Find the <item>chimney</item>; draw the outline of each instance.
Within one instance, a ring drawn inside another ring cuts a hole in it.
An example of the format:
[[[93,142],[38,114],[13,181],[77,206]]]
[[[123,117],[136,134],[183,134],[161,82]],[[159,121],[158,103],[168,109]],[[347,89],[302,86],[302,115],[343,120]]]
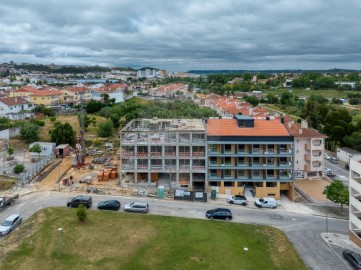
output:
[[[302,120],[301,123],[301,127],[307,129],[308,127],[308,122],[306,120]]]
[[[302,134],[302,128],[299,129],[299,134]]]

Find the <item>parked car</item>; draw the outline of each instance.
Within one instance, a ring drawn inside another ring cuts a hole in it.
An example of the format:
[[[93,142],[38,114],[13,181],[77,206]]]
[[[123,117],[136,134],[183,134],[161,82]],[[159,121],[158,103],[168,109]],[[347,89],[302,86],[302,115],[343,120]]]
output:
[[[235,196],[230,196],[227,198],[227,202],[231,204],[237,204],[241,205],[246,206],[248,202],[247,201],[246,197],[245,196],[237,195],[233,195]]]
[[[84,195],[81,195],[74,197],[68,200],[67,205],[67,207],[77,207],[81,204],[83,204],[86,208],[90,208],[92,204],[92,198],[93,197]]]
[[[330,160],[331,157],[328,155],[324,153],[324,157],[326,160]]]
[[[334,157],[331,157],[329,160],[333,163],[337,164],[338,163],[338,159]]]
[[[343,256],[353,268],[354,269],[356,269],[361,270],[361,256],[358,254],[352,251],[348,250],[344,250],[343,252]]]
[[[206,218],[211,219],[223,219],[227,221],[231,220],[233,216],[231,210],[230,210],[226,208],[215,208],[217,209],[208,210],[206,213]]]
[[[264,197],[265,198],[261,198],[255,201],[255,205],[260,208],[264,207],[266,208],[270,208],[274,209],[277,208],[277,202],[274,198]]]
[[[18,214],[13,214],[6,218],[0,225],[0,235],[4,236],[8,234],[18,226],[22,221],[22,217]]]
[[[327,175],[328,175],[332,174],[332,170],[329,168],[325,167],[324,169],[324,173]]]
[[[119,201],[115,200],[108,200],[106,201],[102,201],[98,203],[97,208],[101,210],[112,210],[116,211],[120,209],[121,205]]]
[[[125,212],[132,212],[147,213],[149,210],[149,204],[145,202],[133,202],[129,204],[125,204],[124,209]]]

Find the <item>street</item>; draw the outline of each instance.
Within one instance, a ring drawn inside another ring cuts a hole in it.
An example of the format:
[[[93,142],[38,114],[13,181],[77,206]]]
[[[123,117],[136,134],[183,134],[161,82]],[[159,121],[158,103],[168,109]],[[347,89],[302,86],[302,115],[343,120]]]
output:
[[[337,179],[342,180],[348,187],[349,179],[349,170],[346,170],[343,163],[333,163],[326,159],[324,161],[324,167],[330,168],[333,174],[335,174],[335,179]]]
[[[332,248],[324,242],[320,236],[321,232],[325,232],[325,217],[283,212],[270,209],[257,209],[235,205],[226,205],[233,211],[233,222],[268,225],[276,227],[282,230],[293,244],[298,253],[310,269],[350,269],[344,260],[338,256],[337,249]],[[205,219],[205,211],[214,208],[224,205],[213,201],[206,203],[162,200],[147,198],[95,195],[92,194],[93,200],[92,210],[95,210],[99,201],[110,199],[118,199],[121,203],[121,210],[125,204],[137,200],[149,202],[150,207],[150,214],[159,215],[175,216],[179,217]],[[54,192],[46,192],[42,193],[34,193],[21,197],[11,206],[0,211],[0,219],[2,220],[12,213],[19,213],[26,220],[37,211],[50,206],[65,206],[68,199],[77,195]],[[348,226],[348,221],[330,218],[328,218],[328,225],[329,231],[342,234],[347,234]]]

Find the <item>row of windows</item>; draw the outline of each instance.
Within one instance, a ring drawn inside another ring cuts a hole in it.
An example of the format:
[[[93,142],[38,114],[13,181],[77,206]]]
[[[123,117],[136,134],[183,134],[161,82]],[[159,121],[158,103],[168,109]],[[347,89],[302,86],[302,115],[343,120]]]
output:
[[[252,170],[252,176],[256,177],[261,175],[274,176],[275,174],[275,170]],[[236,172],[239,177],[241,177],[249,175],[246,170],[237,170]],[[231,177],[232,175],[232,170],[227,169],[223,171],[225,177]],[[278,170],[280,176],[288,176],[288,171],[286,170]],[[219,175],[217,172],[217,170],[210,170],[209,173],[210,176],[214,176],[215,177]]]
[[[245,157],[237,157],[236,160],[237,160],[237,164],[241,165],[246,164],[247,161],[250,160],[252,161],[252,164],[260,164],[260,163],[263,159],[263,163],[266,163],[271,164],[275,162],[275,160],[279,160],[280,165],[281,164],[285,164],[288,162],[288,158],[286,157],[281,157],[277,158],[273,157],[257,157],[249,158],[249,159]],[[232,158],[230,157],[224,157],[224,164],[229,165],[233,164],[232,163]],[[218,162],[218,158],[216,157],[210,157],[210,164],[217,164]]]

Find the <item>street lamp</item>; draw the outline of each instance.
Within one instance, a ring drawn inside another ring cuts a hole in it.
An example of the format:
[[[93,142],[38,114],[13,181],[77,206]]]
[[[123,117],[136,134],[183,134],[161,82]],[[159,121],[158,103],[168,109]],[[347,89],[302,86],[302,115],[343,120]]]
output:
[[[58,228],[57,232],[58,230],[58,257],[60,257],[61,249],[61,234],[63,229],[62,228]]]
[[[246,270],[247,268],[247,260],[246,262],[247,256],[246,255],[248,251],[248,248],[246,247],[244,247],[243,251],[244,249],[244,269]]]

